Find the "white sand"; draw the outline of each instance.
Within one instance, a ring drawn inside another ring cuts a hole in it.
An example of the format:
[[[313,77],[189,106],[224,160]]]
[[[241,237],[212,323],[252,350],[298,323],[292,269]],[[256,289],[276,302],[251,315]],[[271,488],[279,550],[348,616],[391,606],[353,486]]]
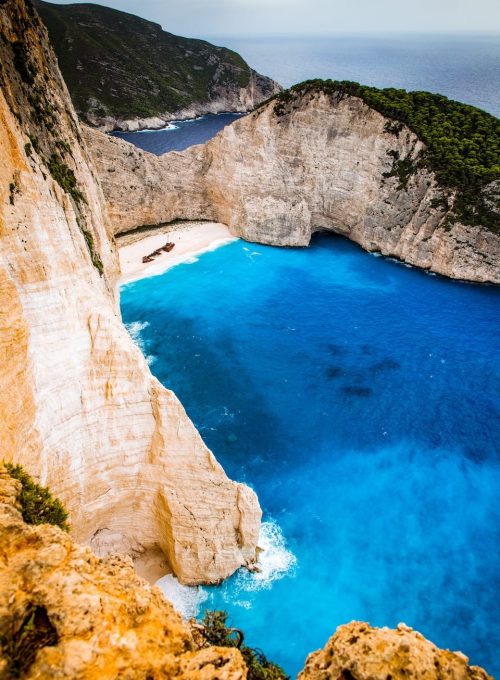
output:
[[[157,580],[168,574],[172,574],[172,570],[167,560],[160,548],[151,548],[133,559],[135,570],[137,574],[152,584],[156,583]]]
[[[132,234],[117,238],[122,276],[119,281],[120,285],[142,278],[159,274],[180,263],[187,261],[202,253],[216,248],[226,243],[236,240],[227,227],[221,223],[207,222],[187,222],[156,229],[140,234]],[[175,245],[171,252],[163,252],[154,258],[153,262],[143,263],[141,259],[167,243],[172,241]]]

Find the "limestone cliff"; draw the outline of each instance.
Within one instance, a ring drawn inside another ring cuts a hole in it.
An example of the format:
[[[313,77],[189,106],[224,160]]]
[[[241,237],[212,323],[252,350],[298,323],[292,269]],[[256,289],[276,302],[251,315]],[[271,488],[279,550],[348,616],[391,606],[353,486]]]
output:
[[[163,127],[168,120],[190,118],[205,114],[226,111],[246,112],[282,88],[272,80],[257,73],[236,53],[226,48],[213,45],[205,41],[180,37],[162,30],[161,26],[128,13],[94,4],[77,4],[61,5],[37,0],[35,5],[46,25],[76,109],[82,119],[105,130],[115,129],[132,130]]]
[[[395,157],[412,162],[426,146],[409,128],[401,124],[395,133],[386,117],[366,104],[361,98],[311,90],[297,94],[277,113],[276,101],[272,101],[226,128],[207,144],[156,158],[120,140],[108,138],[88,129],[84,133],[97,167],[110,213],[113,232],[117,233],[145,224],[154,224],[179,219],[206,219],[226,223],[234,234],[251,241],[283,246],[307,246],[314,231],[327,230],[344,235],[368,250],[396,257],[413,265],[457,279],[500,283],[500,231],[450,221],[446,193],[430,169],[418,166],[406,179],[404,188],[393,172]]]
[[[47,678],[91,680],[183,678],[191,680],[244,680],[248,674],[240,652],[234,648],[208,647],[199,634],[193,636],[157,587],[152,587],[135,574],[130,559],[116,556],[98,559],[89,548],[80,547],[58,527],[47,525],[29,526],[22,519],[18,503],[19,485],[0,465],[0,654],[0,679],[5,680],[20,676],[27,680]],[[299,680],[442,680],[492,680],[482,668],[468,665],[468,660],[463,654],[439,649],[421,635],[401,624],[397,630],[371,628],[367,623],[352,622],[339,628],[323,649],[310,655]],[[270,671],[266,677],[278,677]]]
[[[178,678],[219,678],[223,680],[245,680],[246,669],[238,649],[213,647],[198,649],[186,625],[156,587],[152,587],[136,575],[129,557],[110,556],[101,560],[89,549],[77,545],[64,531],[49,525],[31,526],[23,522],[16,500],[19,484],[0,467],[0,543],[2,547],[0,558],[0,679],[7,680],[17,677],[28,679],[61,678],[91,680]]]
[[[218,581],[254,558],[261,514],[255,494],[248,487],[230,481],[193,426],[175,395],[153,378],[144,359],[122,325],[114,292],[118,269],[116,253],[99,183],[81,135],[79,125],[44,29],[30,2],[7,0],[0,4],[0,422],[1,457],[21,462],[32,475],[51,487],[68,507],[75,539],[91,545],[100,555],[119,550],[132,555],[154,546],[161,546],[180,580],[187,583]]]
[[[491,680],[490,676],[480,667],[468,665],[468,658],[460,652],[452,652],[438,648],[419,633],[400,623],[397,630],[383,628],[375,628],[366,623],[352,622],[338,628],[335,634],[322,649],[310,655],[303,670],[298,676],[298,680],[406,680],[410,678],[417,680],[440,680],[444,678],[452,678],[456,680]]]

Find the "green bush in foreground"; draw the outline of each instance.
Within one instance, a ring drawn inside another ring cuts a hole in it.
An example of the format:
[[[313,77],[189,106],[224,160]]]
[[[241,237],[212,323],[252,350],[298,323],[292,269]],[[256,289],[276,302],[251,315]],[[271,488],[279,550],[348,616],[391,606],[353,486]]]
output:
[[[274,663],[268,660],[260,650],[248,647],[243,644],[243,635],[239,630],[228,627],[227,622],[228,616],[227,612],[221,611],[206,611],[202,621],[203,628],[202,634],[210,645],[226,647],[238,647],[243,657],[248,669],[247,680],[289,680],[289,678],[281,667]]]
[[[23,519],[26,523],[35,525],[46,524],[52,524],[58,526],[65,531],[69,531],[68,514],[61,502],[56,498],[54,498],[48,489],[37,484],[33,480],[24,470],[21,465],[14,465],[8,462],[5,466],[8,473],[14,478],[21,482],[22,487],[18,499],[21,505]]]

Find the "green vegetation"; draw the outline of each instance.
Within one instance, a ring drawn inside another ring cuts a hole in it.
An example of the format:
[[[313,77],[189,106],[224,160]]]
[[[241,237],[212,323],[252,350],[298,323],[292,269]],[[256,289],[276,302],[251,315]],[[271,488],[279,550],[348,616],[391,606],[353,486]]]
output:
[[[91,256],[91,259],[94,266],[99,272],[102,277],[104,270],[102,261],[97,251],[96,252],[93,236],[89,231],[81,227],[80,222],[79,225],[81,229]]]
[[[72,197],[76,203],[82,201],[86,202],[82,193],[77,186],[77,181],[73,170],[68,167],[57,153],[52,153],[50,157],[46,161],[46,165],[53,179],[60,185],[62,189]]]
[[[59,526],[62,530],[69,531],[69,526],[67,522],[68,514],[61,502],[58,499],[54,498],[48,489],[34,482],[32,478],[28,475],[20,465],[14,465],[8,462],[5,466],[8,473],[14,478],[21,482],[21,491],[18,499],[21,505],[23,519],[26,523],[35,525],[44,524],[51,524]]]
[[[260,650],[251,648],[243,644],[243,634],[238,630],[227,626],[228,613],[221,611],[206,611],[202,623],[202,634],[208,643],[212,645],[226,647],[238,647],[243,657],[248,668],[248,680],[288,680],[289,676],[287,676],[281,667],[274,663],[269,661]]]
[[[406,124],[426,145],[426,150],[415,160],[394,158],[393,168],[388,176],[398,176],[400,189],[404,189],[412,173],[419,167],[427,167],[433,171],[438,182],[450,196],[456,190],[457,195],[451,208],[450,223],[456,221],[471,225],[481,225],[494,231],[500,231],[498,211],[500,207],[498,192],[484,190],[490,183],[500,179],[500,119],[472,106],[450,100],[441,95],[424,92],[409,92],[398,89],[381,89],[364,86],[350,81],[312,80],[294,86],[290,89],[276,96],[275,112],[277,116],[285,115],[292,100],[313,91],[320,91],[338,97],[352,96],[361,98],[365,103],[389,119],[385,131],[398,136]]]
[[[31,144],[32,147],[35,152],[38,153],[40,152],[39,141],[37,137],[33,135],[29,135],[29,137]]]
[[[59,637],[56,629],[51,622],[45,608],[30,603],[27,607],[25,614],[19,625],[13,618],[9,627],[5,626],[3,632],[0,636],[0,644],[2,655],[7,663],[4,673],[3,678],[16,678],[23,677],[29,670],[35,659],[38,650],[44,647],[57,645]]]
[[[241,56],[231,50],[200,40],[183,38],[163,31],[160,25],[114,9],[92,4],[61,5],[37,1],[35,5],[49,32],[49,36],[58,58],[60,67],[78,114],[89,121],[89,116],[109,116],[125,118],[154,116],[166,112],[174,112],[196,103],[205,103],[217,98],[221,88],[236,91],[248,85],[252,70]],[[269,80],[269,95],[272,90]]]
[[[26,47],[24,43],[20,41],[15,41],[11,43],[14,59],[14,65],[22,81],[29,86],[33,86],[35,75],[34,70],[26,51]]]
[[[19,187],[18,187],[16,182],[11,182],[9,185],[9,203],[14,206],[15,200],[15,195],[20,192],[19,191]]]
[[[393,164],[392,168],[389,172],[383,173],[383,178],[396,177],[399,179],[398,190],[406,189],[409,179],[416,172],[417,167],[411,153],[403,159],[400,158],[399,150],[390,150],[387,154],[393,158]]]

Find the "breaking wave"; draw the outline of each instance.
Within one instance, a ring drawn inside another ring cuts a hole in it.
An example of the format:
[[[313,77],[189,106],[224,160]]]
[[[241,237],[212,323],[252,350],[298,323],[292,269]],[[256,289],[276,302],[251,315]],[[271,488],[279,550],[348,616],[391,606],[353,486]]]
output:
[[[249,592],[271,587],[274,581],[281,579],[286,575],[292,575],[297,564],[297,557],[287,548],[285,538],[279,525],[273,519],[262,523],[259,540],[259,555],[258,566],[260,571],[251,573],[242,568],[237,575],[237,586],[241,590]]]
[[[151,365],[156,359],[155,355],[150,355],[147,353],[146,344],[144,339],[141,334],[143,330],[150,326],[149,322],[141,322],[137,321],[125,325],[128,332],[134,342],[141,350],[145,358],[148,365]]]
[[[194,617],[199,613],[201,604],[208,599],[208,594],[203,588],[195,586],[186,586],[181,584],[171,573],[157,580],[156,585],[161,589],[167,600],[171,602],[176,610],[186,619]]]

